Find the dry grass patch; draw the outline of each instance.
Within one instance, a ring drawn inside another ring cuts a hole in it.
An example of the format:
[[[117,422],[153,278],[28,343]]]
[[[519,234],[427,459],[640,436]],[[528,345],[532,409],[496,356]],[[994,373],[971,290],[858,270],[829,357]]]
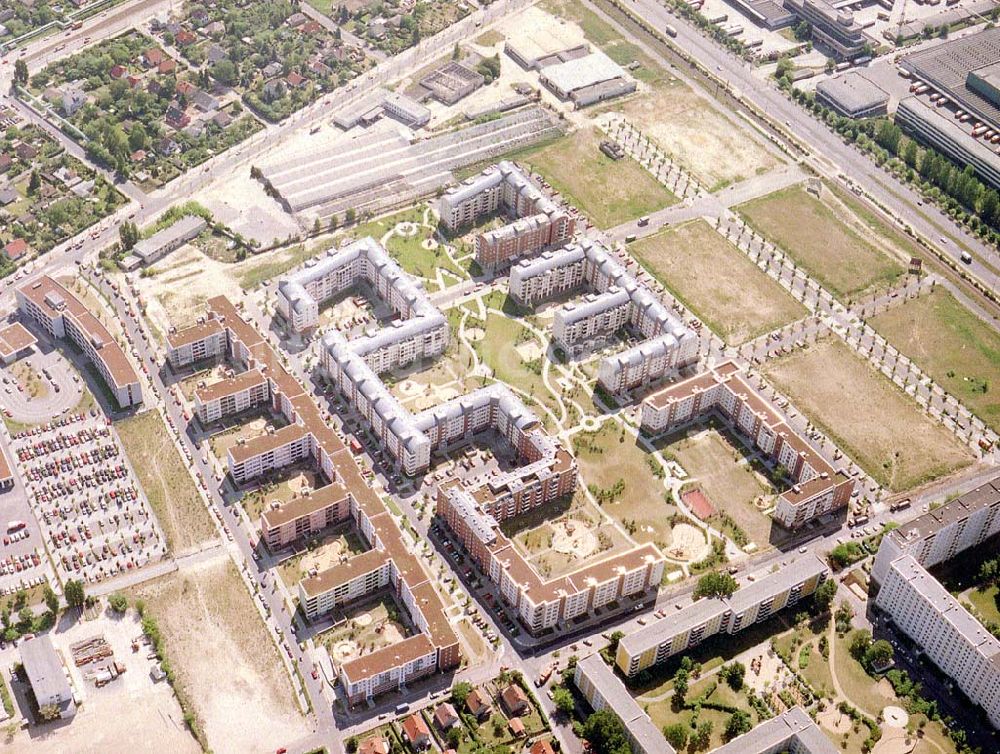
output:
[[[838,340],[830,339],[764,364],[763,373],[801,410],[880,484],[894,491],[906,490],[969,465],[974,460],[971,452],[946,429],[928,416],[883,375],[875,370]]]
[[[951,394],[955,395],[972,411],[996,430],[1000,430],[1000,399],[995,395],[1000,383],[1000,334],[964,307],[947,291],[939,288],[930,294],[905,302],[878,315],[869,321],[872,326]]]
[[[702,220],[697,220],[635,243],[631,249],[642,263],[680,300],[727,343],[740,344],[806,315],[807,309],[794,299],[777,283],[760,270],[739,250]]]
[[[116,428],[134,470],[167,539],[168,546],[172,552],[180,551],[217,536],[217,532],[192,479],[158,412],[151,410],[116,423]]]
[[[602,135],[595,127],[581,129],[538,150],[527,153],[519,160],[544,176],[549,183],[569,201],[590,217],[598,227],[606,228],[614,226],[676,203],[678,199],[636,162],[629,158],[614,161],[598,150]]]
[[[632,98],[623,104],[614,104],[608,109],[620,111],[667,153],[673,157],[707,188],[714,190],[769,171],[781,163],[758,139],[748,126],[721,113],[707,101],[679,82],[657,84],[645,95]]]
[[[294,704],[289,681],[276,649],[233,564],[223,554],[220,558],[144,584],[135,590],[135,595],[145,601],[147,611],[155,617],[165,641],[167,657],[186,696],[191,699],[212,751],[237,753],[273,750],[305,733],[303,722]]]
[[[886,239],[875,235],[871,227],[852,213],[848,207],[824,190],[822,200],[807,192],[801,184],[740,205],[738,210],[753,228],[775,243],[828,290],[839,297],[848,297],[873,288],[879,289],[887,287],[905,271],[902,264],[889,254],[895,247]]]

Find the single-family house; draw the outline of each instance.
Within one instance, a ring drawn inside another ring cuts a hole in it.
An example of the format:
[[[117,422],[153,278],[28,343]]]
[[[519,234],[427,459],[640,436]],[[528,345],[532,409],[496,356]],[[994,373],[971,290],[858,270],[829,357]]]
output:
[[[182,30],[175,35],[175,41],[178,46],[183,47],[193,44],[197,41],[197,37],[193,32],[186,30]]]
[[[149,48],[142,53],[142,59],[143,65],[147,68],[153,68],[159,66],[166,57],[163,51],[158,48]]]
[[[179,130],[184,128],[189,125],[191,119],[186,112],[178,107],[170,106],[167,110],[165,117],[166,123],[173,128]]]
[[[224,129],[230,125],[233,121],[233,117],[227,112],[223,110],[219,110],[212,118],[211,121],[220,128]]]
[[[6,206],[18,200],[19,195],[13,187],[7,186],[0,189],[0,206]]]
[[[480,722],[488,719],[491,713],[491,706],[487,697],[479,689],[475,689],[467,695],[466,706],[469,712]]]
[[[214,21],[203,28],[204,33],[214,38],[221,37],[225,32],[225,24],[221,21]]]
[[[431,742],[431,733],[427,725],[419,713],[414,713],[405,719],[402,724],[402,728],[403,734],[410,746],[417,750],[421,750],[429,747]]]
[[[297,12],[288,17],[285,24],[293,28],[304,25],[308,20],[307,16],[301,12]]]
[[[520,738],[524,737],[526,733],[526,729],[522,720],[519,716],[511,717],[508,723],[508,727],[512,735],[516,738]]]
[[[526,694],[522,688],[517,684],[511,684],[501,693],[501,702],[504,709],[510,716],[518,716],[524,714],[529,710],[530,704]]]
[[[119,64],[112,66],[109,72],[110,77],[115,80],[118,80],[124,77],[127,73],[127,69],[122,65]]]
[[[171,58],[167,58],[160,63],[157,70],[159,75],[167,75],[175,72],[177,68],[177,62]]]
[[[196,108],[202,112],[207,113],[216,111],[219,107],[219,102],[216,98],[204,91],[197,90],[190,96],[189,100]]]
[[[357,750],[358,754],[390,754],[390,747],[388,742],[385,737],[376,735],[362,741],[359,745]]]
[[[11,166],[13,162],[12,158],[8,155],[4,153],[0,153],[0,173],[6,172]]]
[[[75,114],[87,101],[87,97],[82,88],[76,87],[71,87],[64,92],[61,104],[64,113],[68,118]]]
[[[555,750],[548,739],[540,739],[533,743],[529,750],[529,754],[556,754]]]
[[[157,141],[156,146],[155,144],[156,151],[165,156],[171,156],[178,153],[180,150],[180,146],[174,140],[167,137],[163,137]]]
[[[208,48],[206,55],[206,59],[209,64],[214,64],[226,58],[227,56],[226,50],[220,45],[216,43],[212,43]]]
[[[18,158],[25,161],[32,160],[38,155],[38,150],[30,144],[25,142],[20,142],[15,148],[15,152]]]
[[[16,261],[22,258],[30,250],[26,240],[18,238],[11,241],[4,248],[4,255],[11,261]]]
[[[441,731],[446,731],[455,725],[459,722],[459,718],[454,706],[446,702],[439,705],[434,712],[434,719],[435,723]]]
[[[293,71],[287,75],[285,79],[289,86],[296,89],[304,87],[308,81],[305,77],[298,73]]]
[[[265,79],[273,78],[277,76],[283,71],[283,65],[277,62],[272,62],[263,68],[262,73]]]

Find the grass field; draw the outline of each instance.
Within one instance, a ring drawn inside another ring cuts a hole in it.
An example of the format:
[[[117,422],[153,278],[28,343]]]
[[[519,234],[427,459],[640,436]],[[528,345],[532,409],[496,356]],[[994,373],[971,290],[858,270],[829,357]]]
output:
[[[758,547],[767,547],[771,530],[771,520],[753,505],[757,498],[770,498],[774,491],[754,472],[749,464],[741,462],[743,453],[715,430],[707,429],[693,437],[675,440],[662,448],[665,455],[672,455],[709,498],[718,511],[728,513]]]
[[[212,750],[219,752],[257,751],[273,750],[300,734],[302,719],[293,703],[289,681],[276,649],[235,568],[224,553],[219,558],[146,583],[134,589],[135,596],[144,601],[146,612],[154,617],[164,640],[166,653],[183,695],[190,700]],[[268,726],[260,726],[260,719],[268,719]]]
[[[919,297],[892,308],[869,320],[870,324],[947,391],[956,397],[995,430],[1000,430],[1000,400],[995,393],[1000,387],[1000,334],[965,308],[947,291],[939,288],[930,294]]]
[[[521,160],[546,178],[553,187],[588,216],[598,227],[608,228],[676,203],[678,199],[631,158],[614,161],[598,150],[602,134],[595,128],[582,128],[576,132],[538,150],[526,153]]]
[[[170,550],[175,553],[217,536],[217,532],[192,479],[158,412],[150,410],[116,423],[116,428],[132,466],[164,532]]]
[[[698,317],[729,344],[740,344],[804,316],[807,312],[806,308],[796,301],[777,283],[760,270],[740,251],[702,220],[697,220],[642,240],[632,246],[632,250],[646,268]]]
[[[970,589],[964,596],[975,608],[982,621],[1000,625],[1000,587],[994,586]]]
[[[430,280],[436,279],[437,268],[446,270],[459,278],[467,278],[467,273],[452,262],[441,245],[434,249],[425,249],[422,244],[425,240],[435,237],[434,229],[422,225],[425,207],[422,205],[360,225],[350,231],[350,235],[355,238],[370,236],[379,241],[400,222],[411,222],[417,224],[417,233],[411,237],[394,233],[388,238],[385,245],[387,250],[406,272]]]
[[[880,484],[894,491],[902,491],[955,471],[971,463],[974,456],[948,430],[924,414],[917,405],[840,341],[831,339],[764,364],[763,369],[765,376],[838,445]]]
[[[850,297],[868,289],[884,288],[904,272],[902,265],[873,243],[871,228],[842,207],[835,211],[830,202],[817,199],[800,185],[791,187],[741,205],[737,209],[752,227],[775,243],[828,290],[839,297]]]
[[[665,499],[666,492],[661,479],[652,469],[659,464],[644,449],[637,445],[634,437],[624,432],[617,423],[607,422],[594,433],[581,433],[574,436],[574,449],[580,469],[581,481],[591,488],[605,512],[623,524],[637,542],[653,542],[665,549],[671,542],[670,515],[677,512],[676,507]],[[601,503],[601,493],[611,493],[617,484],[620,492]]]
[[[752,711],[744,691],[734,692],[716,676],[709,676],[691,684],[686,699],[690,701],[700,698],[715,686],[715,690],[707,698],[708,702],[730,705],[748,712],[755,726],[759,721],[757,714]],[[675,712],[672,707],[672,699],[665,700],[644,705],[653,723],[661,729],[665,726],[680,722],[690,727],[697,712],[693,709],[685,708]],[[725,743],[725,727],[731,714],[727,712],[701,707],[697,715],[697,722],[711,721],[712,725],[712,736],[708,750],[713,750]]]

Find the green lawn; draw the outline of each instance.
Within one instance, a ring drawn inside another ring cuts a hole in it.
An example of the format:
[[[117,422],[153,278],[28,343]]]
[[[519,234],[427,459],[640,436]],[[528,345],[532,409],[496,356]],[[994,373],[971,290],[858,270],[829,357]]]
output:
[[[572,204],[589,216],[599,228],[609,228],[676,203],[679,199],[653,178],[651,174],[629,157],[615,161],[600,152],[599,145],[603,135],[595,127],[581,129],[544,147],[524,154],[520,160],[539,173]]]
[[[869,323],[945,389],[957,398],[995,430],[1000,430],[1000,399],[996,394],[1000,387],[1000,335],[995,329],[962,306],[949,292],[940,287],[931,293],[896,306],[872,318]]]
[[[984,589],[972,589],[963,597],[973,604],[982,620],[998,625],[1000,625],[1000,587],[996,586],[992,586]]]
[[[863,291],[875,288],[885,288],[905,272],[902,265],[874,243],[871,226],[807,192],[803,186],[797,185],[745,203],[736,208],[752,227],[777,245],[834,295],[847,299]],[[878,243],[889,243],[888,239],[881,239]]]

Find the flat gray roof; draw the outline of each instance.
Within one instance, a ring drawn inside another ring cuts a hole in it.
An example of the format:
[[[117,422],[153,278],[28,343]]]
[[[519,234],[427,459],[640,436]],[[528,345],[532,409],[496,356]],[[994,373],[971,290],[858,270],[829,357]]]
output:
[[[595,51],[590,54],[573,60],[546,67],[542,72],[542,78],[550,83],[561,91],[568,93],[596,84],[615,79],[629,79],[624,69],[602,52]]]
[[[745,734],[714,750],[711,754],[763,754],[767,752],[781,751],[785,747],[800,754],[836,754],[837,750],[833,743],[821,732],[816,724],[801,707],[796,706],[776,717],[763,722]]]
[[[817,91],[836,103],[843,110],[849,112],[858,112],[882,105],[888,102],[889,94],[884,90],[856,71],[852,71],[836,77],[817,83]]]
[[[71,692],[62,663],[48,635],[44,635],[22,642],[19,648],[22,663],[32,688],[38,698],[47,698],[57,696],[65,700],[71,698]]]
[[[968,517],[977,511],[995,504],[1000,504],[1000,474],[982,485],[966,493],[936,509],[923,514],[886,535],[902,543],[928,537],[946,526]]]

